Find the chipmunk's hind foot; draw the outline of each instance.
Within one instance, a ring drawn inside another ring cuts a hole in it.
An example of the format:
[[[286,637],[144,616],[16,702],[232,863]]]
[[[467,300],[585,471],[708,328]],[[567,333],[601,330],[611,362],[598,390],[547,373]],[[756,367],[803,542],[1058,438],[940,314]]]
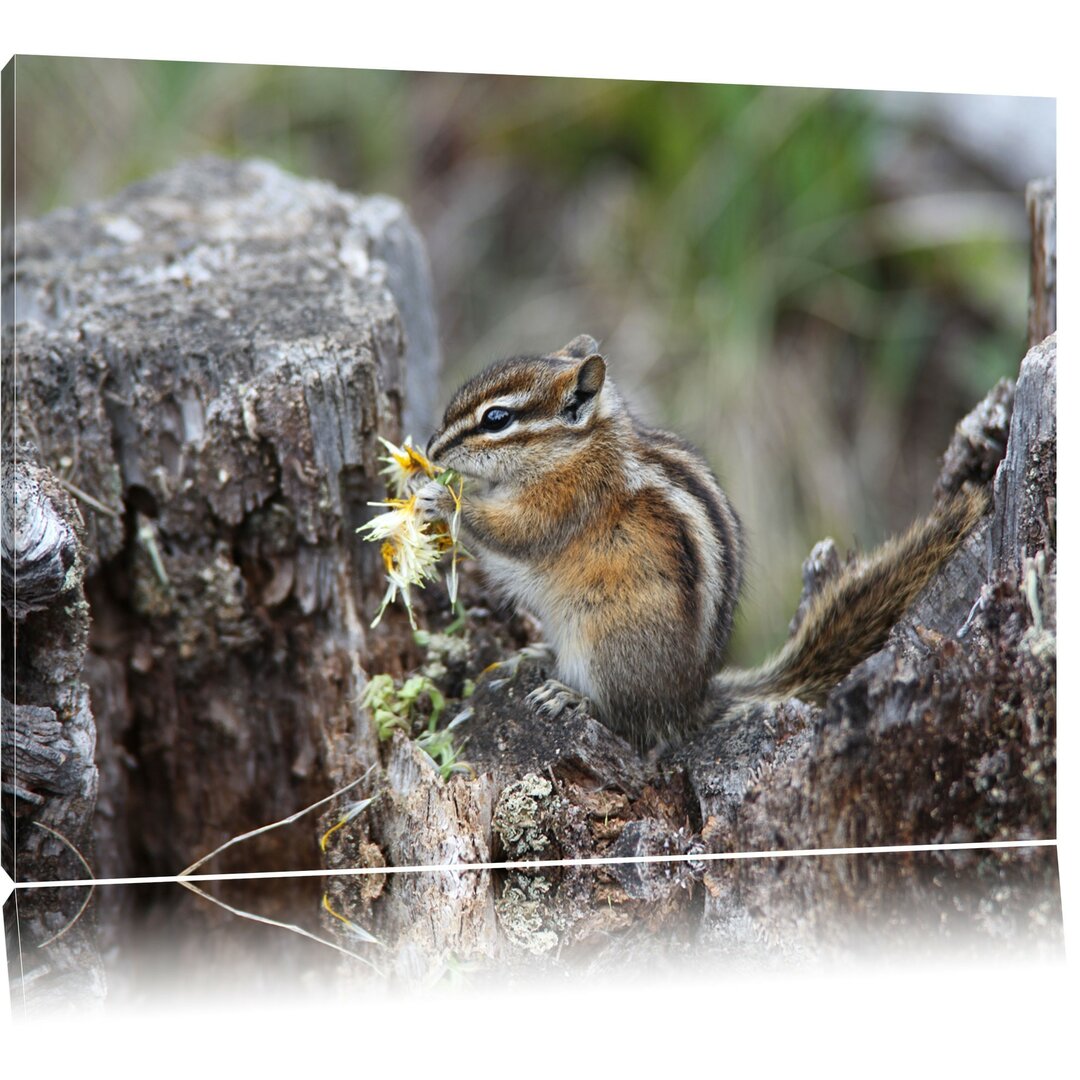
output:
[[[542,715],[554,719],[567,710],[573,715],[590,715],[592,707],[591,702],[578,692],[555,679],[548,679],[528,695],[526,702]]]

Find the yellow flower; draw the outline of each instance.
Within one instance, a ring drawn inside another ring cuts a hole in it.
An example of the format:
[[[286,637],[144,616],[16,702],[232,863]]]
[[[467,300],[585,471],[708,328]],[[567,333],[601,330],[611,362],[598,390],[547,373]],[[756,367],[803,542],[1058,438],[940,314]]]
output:
[[[411,624],[415,626],[410,594],[410,586],[424,587],[425,581],[438,577],[435,566],[443,551],[437,534],[429,531],[429,526],[417,518],[414,495],[406,499],[393,499],[369,505],[390,507],[386,512],[378,515],[358,530],[366,534],[365,538],[372,541],[383,541],[381,551],[388,581],[388,587],[377,615],[371,626],[378,624],[388,604],[400,594],[408,612]]]
[[[382,471],[396,496],[370,505],[389,508],[358,529],[369,541],[382,541],[381,552],[388,582],[388,587],[372,626],[378,625],[388,604],[400,595],[408,613],[411,625],[416,628],[410,593],[411,586],[424,587],[426,581],[438,579],[437,562],[446,551],[452,552],[448,582],[451,604],[455,604],[457,597],[457,564],[462,482],[458,479],[457,490],[453,486],[454,474],[449,472],[437,475],[435,468],[412,444],[408,437],[400,448],[380,437],[390,456],[379,459],[388,463]],[[444,479],[455,501],[455,509],[450,522],[423,523],[418,516],[412,486],[420,477]]]
[[[407,436],[402,446],[398,447],[382,437],[378,439],[390,453],[378,459],[387,463],[386,467],[380,470],[393,494],[398,499],[406,498],[415,480],[419,477],[434,479],[437,475],[434,466],[412,443],[411,436]]]

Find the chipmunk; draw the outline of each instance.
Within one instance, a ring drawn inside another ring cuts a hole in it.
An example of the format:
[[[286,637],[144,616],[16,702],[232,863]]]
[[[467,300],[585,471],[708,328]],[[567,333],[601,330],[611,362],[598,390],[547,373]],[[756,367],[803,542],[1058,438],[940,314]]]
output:
[[[519,357],[495,363],[457,389],[427,450],[429,458],[465,477],[460,519],[464,541],[497,593],[541,619],[556,674],[530,695],[529,702],[550,717],[568,708],[587,711],[640,749],[693,732],[736,703],[795,696],[818,704],[852,667],[883,645],[894,623],[984,512],[986,496],[968,489],[946,501],[930,516],[844,571],[817,594],[796,633],[773,659],[754,671],[722,671],[721,666],[743,580],[745,545],[740,519],[701,455],[679,436],[646,426],[630,411],[613,384],[595,339],[582,335],[551,355]],[[432,480],[417,491],[417,506],[425,520],[447,519],[454,508],[448,487]]]

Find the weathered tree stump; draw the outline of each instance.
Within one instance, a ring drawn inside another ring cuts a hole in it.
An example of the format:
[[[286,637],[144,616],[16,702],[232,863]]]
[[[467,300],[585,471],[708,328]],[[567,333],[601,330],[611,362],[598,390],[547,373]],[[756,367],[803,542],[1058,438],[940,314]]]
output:
[[[5,464],[2,481],[2,566],[5,639],[3,702],[5,815],[3,836],[5,869],[13,868],[15,850],[33,857],[34,880],[56,880],[84,875],[71,853],[39,827],[44,825],[63,834],[71,843],[89,854],[92,842],[91,822],[99,778],[94,762],[95,733],[87,688],[82,679],[90,615],[83,594],[82,519],[72,499],[34,459],[32,451],[24,446],[20,460]],[[32,820],[22,811],[34,808]]]
[[[353,534],[370,513],[366,502],[382,495],[376,434],[399,438],[406,398],[415,427],[428,428],[439,363],[425,254],[401,207],[390,199],[347,196],[327,184],[298,180],[267,164],[202,160],[134,186],[106,201],[18,226],[18,273],[4,284],[14,300],[17,363],[4,369],[17,437],[31,441],[58,482],[78,502],[87,527],[83,555],[92,620],[85,676],[91,687],[102,776],[96,868],[99,874],[174,873],[231,836],[293,811],[332,790],[330,776],[375,760],[377,751],[360,699],[368,666],[393,669],[410,650],[394,616],[377,641],[367,631],[383,589],[378,554]],[[268,836],[261,867],[285,869],[312,864],[314,847],[294,830]]]
[[[85,878],[95,859],[93,819],[99,778],[94,759],[96,733],[83,671],[90,614],[83,592],[82,519],[73,499],[37,461],[31,448],[22,446],[15,460],[5,460],[0,483],[0,571],[3,606],[2,768],[3,776],[3,863],[5,871],[21,880],[54,881]],[[29,977],[35,1000],[57,1004],[97,1004],[104,999],[105,985],[94,916],[78,917],[88,898],[88,887],[30,891],[8,902],[18,906],[19,934],[9,936],[9,957]],[[23,936],[27,945],[48,945],[47,954],[15,959]]]

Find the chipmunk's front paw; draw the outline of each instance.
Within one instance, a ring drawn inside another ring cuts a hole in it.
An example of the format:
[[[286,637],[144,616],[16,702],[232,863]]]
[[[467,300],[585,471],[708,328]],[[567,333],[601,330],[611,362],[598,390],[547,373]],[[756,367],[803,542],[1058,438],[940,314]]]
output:
[[[454,498],[446,485],[432,479],[422,486],[415,494],[416,506],[419,515],[425,522],[450,520],[455,508]]]
[[[555,679],[548,679],[526,697],[527,703],[543,715],[553,719],[568,710],[573,715],[588,715],[591,710],[591,704],[588,698]]]

